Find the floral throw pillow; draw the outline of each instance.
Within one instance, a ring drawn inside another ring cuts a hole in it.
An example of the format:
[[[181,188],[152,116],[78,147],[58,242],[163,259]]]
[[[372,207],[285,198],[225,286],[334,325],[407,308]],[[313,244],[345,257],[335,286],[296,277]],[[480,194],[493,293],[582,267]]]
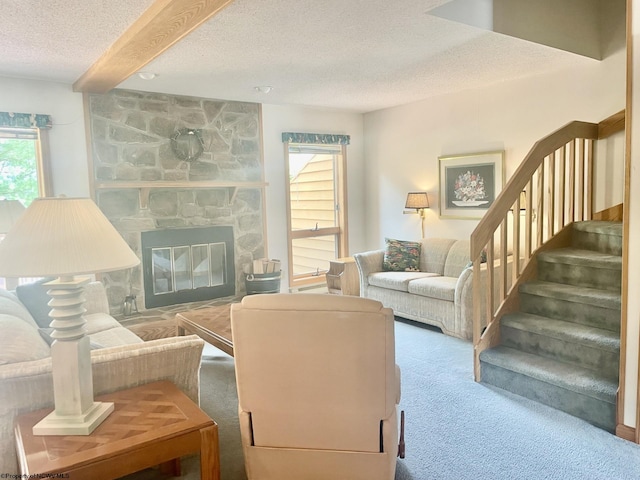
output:
[[[421,247],[421,243],[417,242],[397,240],[386,238],[386,247],[383,260],[383,270],[388,271],[419,271],[419,267]]]

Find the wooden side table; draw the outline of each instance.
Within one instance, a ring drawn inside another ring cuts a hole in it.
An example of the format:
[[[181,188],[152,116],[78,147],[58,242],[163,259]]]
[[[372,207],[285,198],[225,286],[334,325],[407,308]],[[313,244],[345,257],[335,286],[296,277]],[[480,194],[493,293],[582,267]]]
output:
[[[179,457],[196,452],[200,453],[201,479],[220,480],[218,425],[182,392],[170,382],[162,381],[101,396],[96,400],[114,402],[116,410],[89,436],[33,436],[31,427],[49,413],[51,409],[37,411],[17,417],[15,430],[17,450],[21,475],[37,475],[39,479],[49,475],[62,474],[72,479],[111,480],[156,465],[163,464],[173,466],[173,475],[179,475]]]
[[[359,296],[360,292],[359,273],[355,261],[353,257],[343,257],[330,262],[330,268],[326,275],[327,285],[329,292],[335,294]]]

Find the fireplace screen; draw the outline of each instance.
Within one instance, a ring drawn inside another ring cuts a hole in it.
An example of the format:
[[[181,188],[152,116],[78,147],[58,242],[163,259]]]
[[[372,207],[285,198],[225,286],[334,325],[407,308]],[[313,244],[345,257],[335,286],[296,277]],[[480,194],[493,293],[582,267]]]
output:
[[[153,294],[157,295],[200,288],[224,285],[226,281],[226,247],[224,243],[217,243],[155,248],[151,248],[152,260]]]
[[[233,236],[231,227],[209,227],[199,228],[146,232],[142,234],[145,293],[145,304],[147,308],[208,299],[235,294],[235,280],[233,256]]]

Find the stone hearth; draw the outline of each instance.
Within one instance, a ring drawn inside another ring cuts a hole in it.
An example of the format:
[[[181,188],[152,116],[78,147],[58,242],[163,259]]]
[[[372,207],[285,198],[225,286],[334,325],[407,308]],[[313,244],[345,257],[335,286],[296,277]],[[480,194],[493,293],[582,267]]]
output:
[[[221,101],[198,98],[119,90],[114,90],[104,95],[89,94],[89,107],[94,197],[98,205],[141,259],[141,232],[157,230],[222,225],[233,227],[236,295],[242,295],[245,290],[243,272],[254,259],[265,256],[264,207],[264,189],[259,104]],[[122,313],[125,295],[136,294],[141,310],[145,307],[142,267],[104,274],[102,279],[106,286],[112,314]],[[191,162],[179,159],[171,149],[171,136],[183,128],[196,129],[201,133],[204,150],[200,158]]]

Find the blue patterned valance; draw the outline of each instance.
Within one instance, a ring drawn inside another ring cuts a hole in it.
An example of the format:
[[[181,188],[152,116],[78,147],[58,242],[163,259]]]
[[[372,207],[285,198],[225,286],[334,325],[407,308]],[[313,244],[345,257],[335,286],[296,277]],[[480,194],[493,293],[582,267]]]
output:
[[[9,127],[32,128],[44,128],[48,129],[52,127],[51,115],[22,113],[4,112],[0,112],[0,127]]]
[[[282,143],[294,143],[317,144],[326,144],[349,145],[350,141],[350,135],[321,134],[288,132],[282,133]]]

